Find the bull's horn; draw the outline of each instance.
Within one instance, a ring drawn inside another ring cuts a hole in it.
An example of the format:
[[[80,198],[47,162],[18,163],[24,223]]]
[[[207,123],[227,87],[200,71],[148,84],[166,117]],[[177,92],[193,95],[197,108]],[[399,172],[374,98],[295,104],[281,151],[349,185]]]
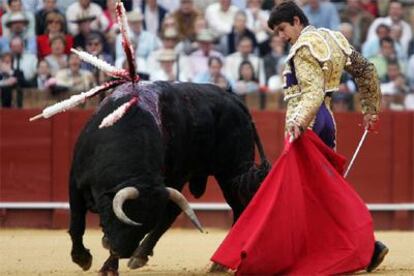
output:
[[[123,222],[130,225],[139,226],[143,224],[139,223],[138,223],[134,221],[127,217],[122,208],[125,201],[129,199],[134,199],[138,198],[139,194],[139,190],[133,187],[126,187],[118,191],[114,197],[112,207],[113,205],[113,210],[118,219],[119,219]]]
[[[178,190],[169,187],[165,187],[169,193],[169,198],[180,207],[185,214],[189,217],[192,222],[200,231],[200,232],[204,232],[203,231],[202,227],[197,217],[186,199]]]

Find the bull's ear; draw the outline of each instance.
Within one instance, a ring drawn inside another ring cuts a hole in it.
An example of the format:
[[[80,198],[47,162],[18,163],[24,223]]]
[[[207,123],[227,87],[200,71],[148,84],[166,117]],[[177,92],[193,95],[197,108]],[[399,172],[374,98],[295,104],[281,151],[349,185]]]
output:
[[[159,187],[154,190],[158,193],[159,193],[159,194],[161,198],[162,202],[168,202],[169,198],[169,193],[165,188],[164,186],[160,187]]]
[[[120,190],[128,186],[130,186],[125,183],[121,183],[123,184],[116,185],[116,186],[106,190],[104,193],[105,196],[109,196],[112,197]]]

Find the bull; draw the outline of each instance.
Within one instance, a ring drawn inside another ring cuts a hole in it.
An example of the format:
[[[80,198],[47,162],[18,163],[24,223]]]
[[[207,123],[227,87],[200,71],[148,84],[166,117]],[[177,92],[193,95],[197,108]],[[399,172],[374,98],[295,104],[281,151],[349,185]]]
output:
[[[128,82],[118,86],[112,94],[105,99],[83,129],[75,146],[69,181],[70,209],[70,227],[69,232],[72,242],[71,259],[85,270],[91,268],[92,256],[83,243],[87,210],[98,213],[104,236],[102,240],[105,248],[109,249],[110,255],[100,270],[103,275],[111,273],[117,274],[119,258],[130,258],[128,266],[133,269],[141,267],[146,264],[158,240],[171,225],[183,209],[190,216],[196,225],[200,227],[186,200],[179,192],[188,183],[191,194],[198,199],[205,192],[208,176],[214,176],[223,194],[225,200],[230,206],[233,212],[233,221],[237,219],[269,170],[269,164],[266,158],[254,124],[248,111],[236,95],[224,91],[216,86],[208,84],[174,83],[169,82],[139,83]],[[133,98],[138,100],[120,120],[111,127],[100,128],[101,122],[118,107],[128,102]],[[254,163],[256,145],[261,159],[259,166]]]

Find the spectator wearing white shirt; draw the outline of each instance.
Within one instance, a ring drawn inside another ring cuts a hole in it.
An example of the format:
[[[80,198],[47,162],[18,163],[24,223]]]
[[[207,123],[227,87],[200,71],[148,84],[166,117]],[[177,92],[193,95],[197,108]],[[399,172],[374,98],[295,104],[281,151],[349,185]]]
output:
[[[258,79],[260,85],[265,85],[265,79],[264,68],[262,59],[252,53],[253,48],[253,44],[250,38],[244,36],[239,42],[236,52],[226,57],[225,60],[224,72],[226,76],[231,82],[235,82],[239,77],[239,70],[240,64],[244,61],[249,61],[252,65],[254,69],[255,78]]]
[[[28,32],[27,25],[28,27],[29,22],[24,13],[19,12],[15,12],[8,18],[6,22],[6,26],[8,31],[8,35],[4,35],[0,36],[0,52],[2,53],[10,51],[9,45],[12,38],[16,36],[20,37],[24,42],[24,46],[26,51],[33,54],[37,54],[37,48],[36,37]]]
[[[250,30],[254,32],[257,42],[260,46],[261,52],[264,56],[264,53],[269,51],[268,47],[269,35],[268,31],[267,21],[269,17],[269,12],[262,9],[261,8],[263,0],[248,0],[247,8],[245,12],[247,17],[247,26]]]
[[[145,60],[147,59],[151,52],[161,47],[161,43],[158,37],[142,29],[143,14],[139,10],[135,10],[127,13],[127,18],[131,33],[129,34],[131,35],[130,39],[134,46],[136,56],[143,58]],[[123,48],[122,43],[122,37],[119,33],[116,39],[116,60],[123,59],[125,57]]]
[[[408,62],[408,64],[406,72],[409,85],[411,91],[414,93],[414,59],[414,53],[410,58]]]
[[[91,23],[91,30],[97,30],[103,32],[108,28],[109,22],[107,18],[104,14],[102,8],[97,4],[91,2],[91,0],[78,0],[78,1],[70,5],[66,11],[66,17],[68,24],[68,32],[75,36],[79,33],[78,24],[74,23],[79,17],[93,16],[97,17]]]
[[[314,0],[308,0],[306,5],[303,6],[303,10],[306,16],[308,17],[310,24],[318,28],[327,28],[333,30],[337,30],[339,26],[340,22],[339,16],[338,12],[336,8],[332,3],[328,1]]]
[[[367,41],[377,36],[376,30],[379,25],[384,24],[391,27],[393,25],[400,25],[402,32],[401,37],[399,41],[401,44],[403,49],[408,49],[408,44],[412,37],[412,31],[410,26],[407,22],[403,20],[403,13],[404,13],[402,4],[398,1],[392,0],[390,3],[387,17],[381,17],[374,20],[369,29],[368,34]]]
[[[141,9],[144,16],[143,25],[145,30],[155,35],[157,35],[160,33],[162,22],[165,16],[168,12],[168,11],[157,3],[157,0],[146,0],[142,2],[142,4]]]
[[[185,78],[181,73],[176,71],[176,67],[174,66],[176,59],[177,55],[175,51],[172,49],[163,49],[160,53],[157,58],[160,63],[161,67],[160,70],[150,72],[150,80],[153,81],[183,81],[183,78]]]
[[[214,37],[210,30],[206,29],[202,29],[197,36],[197,41],[199,49],[192,53],[188,58],[188,63],[191,71],[189,73],[189,78],[192,79],[201,72],[205,72],[208,68],[208,61],[209,57],[214,56],[221,58],[224,58],[220,52],[213,50],[213,45]]]
[[[36,55],[29,53],[25,51],[22,38],[17,36],[12,38],[10,42],[10,46],[11,52],[13,56],[13,69],[22,71],[26,83],[30,80],[35,76],[37,68],[36,69],[37,63],[37,59]]]
[[[147,60],[147,64],[148,72],[154,72],[160,70],[161,65],[158,59],[159,55],[162,54],[164,49],[171,49],[175,51],[177,55],[176,60],[174,66],[177,72],[185,72],[189,67],[187,64],[187,57],[181,53],[181,43],[178,43],[178,33],[175,28],[166,28],[161,35],[163,47],[151,52]]]
[[[204,72],[199,73],[193,80],[194,83],[209,83],[214,84],[222,88],[223,89],[228,90],[230,89],[232,85],[222,72],[223,63],[222,59],[218,57],[213,56],[208,59],[208,70]]]
[[[221,36],[230,33],[233,25],[235,15],[238,10],[237,6],[231,5],[231,0],[219,0],[219,2],[211,4],[207,8],[205,12],[205,17],[207,21],[209,26],[215,34],[217,36]]]
[[[36,23],[34,14],[32,10],[25,10],[24,8],[21,0],[8,0],[10,11],[9,11],[5,13],[1,16],[2,32],[2,36],[6,36],[10,38],[12,36],[10,30],[6,28],[7,26],[7,22],[8,22],[10,18],[14,16],[14,14],[23,14],[23,16],[27,19],[28,23],[26,28],[26,32],[28,36],[34,36],[35,34],[35,25]]]
[[[219,50],[225,55],[231,54],[236,52],[238,43],[242,37],[246,36],[250,37],[253,42],[254,47],[256,50],[257,43],[255,34],[251,30],[247,28],[246,23],[246,15],[244,11],[239,10],[236,14],[233,27],[230,33],[221,37],[219,46]]]

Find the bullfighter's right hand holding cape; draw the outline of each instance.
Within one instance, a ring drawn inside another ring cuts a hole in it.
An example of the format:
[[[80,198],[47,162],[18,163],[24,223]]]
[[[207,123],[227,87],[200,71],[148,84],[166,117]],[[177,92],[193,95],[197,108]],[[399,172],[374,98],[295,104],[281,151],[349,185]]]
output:
[[[286,140],[284,151],[246,209],[213,256],[212,261],[234,270],[239,275],[329,275],[347,273],[363,269],[367,266],[372,255],[374,242],[372,218],[365,204],[351,186],[343,177],[345,159],[323,143],[313,131],[308,130],[291,144]]]

